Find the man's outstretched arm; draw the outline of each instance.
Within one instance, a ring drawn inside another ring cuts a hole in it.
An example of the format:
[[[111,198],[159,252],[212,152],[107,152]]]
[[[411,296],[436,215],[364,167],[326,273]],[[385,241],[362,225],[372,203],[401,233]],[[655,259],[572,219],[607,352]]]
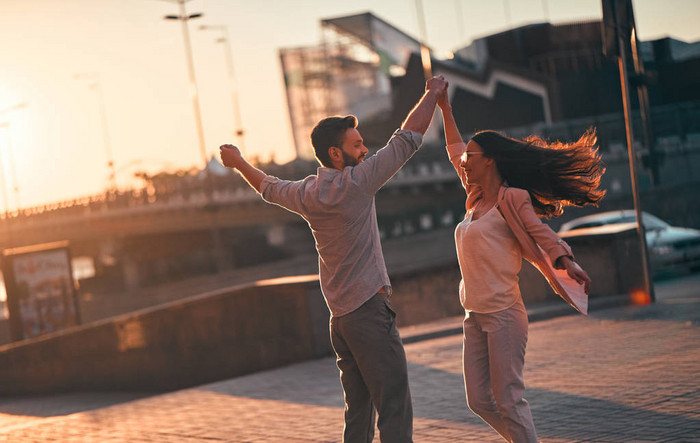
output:
[[[220,154],[223,164],[228,167],[238,170],[251,187],[255,189],[259,193],[261,193],[261,183],[267,176],[267,174],[248,163],[242,155],[236,146],[229,144],[220,145]]]
[[[448,85],[443,76],[437,76],[430,79],[426,82],[426,89],[424,94],[416,105],[408,115],[402,124],[401,129],[414,131],[421,134],[425,134],[431,122],[437,103],[439,97],[444,92]]]

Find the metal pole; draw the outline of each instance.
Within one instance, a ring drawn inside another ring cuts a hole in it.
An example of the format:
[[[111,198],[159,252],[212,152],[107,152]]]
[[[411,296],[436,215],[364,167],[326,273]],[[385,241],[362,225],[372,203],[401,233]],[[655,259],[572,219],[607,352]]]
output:
[[[636,26],[632,28],[631,37],[631,49],[636,75],[639,82],[637,87],[644,140],[646,147],[648,151],[652,185],[657,187],[660,183],[660,174],[658,162],[651,129],[649,96],[647,86],[645,82],[645,72],[643,62],[640,56],[637,43],[636,30]]]
[[[645,289],[652,302],[655,301],[655,296],[653,283],[650,277],[650,273],[647,244],[646,240],[645,229],[642,217],[641,204],[639,195],[638,182],[634,144],[633,124],[631,110],[627,71],[627,62],[624,48],[625,48],[622,36],[618,32],[618,37],[620,52],[618,59],[625,119],[629,161],[634,203],[636,213],[639,239],[640,243]]]
[[[75,74],[73,78],[77,79],[84,78],[94,82],[89,84],[89,88],[95,91],[98,103],[98,109],[100,117],[108,173],[108,178],[110,189],[116,190],[116,176],[112,150],[107,121],[105,104],[101,86],[101,80],[98,73],[88,73],[86,74]]]
[[[417,13],[421,43],[421,59],[424,72],[424,76],[426,81],[432,77],[432,66],[430,50],[426,45],[427,39],[427,35],[425,23],[425,19],[421,0],[416,0]]]
[[[182,24],[182,29],[184,41],[192,99],[201,157],[202,157],[206,183],[206,188],[207,196],[210,192],[209,179],[209,172],[207,167],[208,161],[206,153],[206,146],[202,121],[198,89],[196,79],[191,45],[187,20],[191,18],[186,14],[185,0],[178,0],[180,12],[180,20]]]
[[[8,157],[10,169],[13,191],[15,195],[16,203],[16,210],[19,212],[21,208],[20,196],[18,183],[17,178],[16,168],[14,154],[12,139],[12,133],[8,122]]]
[[[2,186],[2,191],[4,206],[4,213],[5,221],[7,222],[9,218],[9,201],[7,192],[6,179],[5,169],[2,160],[1,149],[0,152],[0,183]],[[9,121],[4,123],[0,124],[0,127],[5,127],[9,129]]]
[[[228,32],[225,26],[222,30],[224,34],[223,41],[225,45],[225,51],[228,67],[229,76],[231,87],[231,99],[234,110],[234,114],[236,130],[236,134],[239,140],[239,146],[244,154],[245,153],[244,132],[242,123],[242,119],[235,75],[232,51]]]
[[[115,167],[113,159],[113,154],[108,128],[106,114],[106,109],[99,76],[98,75],[97,81],[94,85],[98,98],[98,104],[100,111],[101,120],[103,132],[103,136],[107,160],[107,164],[109,173],[109,181],[112,190],[116,191],[117,188]]]
[[[465,37],[464,30],[465,27],[463,23],[463,16],[464,16],[461,5],[461,0],[454,0],[455,5],[455,9],[458,31],[459,32],[460,44],[464,44],[466,39]]]
[[[509,29],[511,26],[511,18],[509,1],[508,0],[504,0],[503,2],[504,6],[504,9],[506,24]]]
[[[238,91],[234,67],[232,46],[231,46],[227,27],[223,25],[201,25],[200,29],[205,30],[209,29],[221,31],[222,37],[216,41],[224,44],[224,54],[226,59],[231,90],[231,101],[234,114],[234,134],[238,139],[238,146],[245,155],[245,149],[244,132],[242,123],[242,119],[238,97]]]
[[[19,189],[17,183],[17,177],[11,141],[10,123],[7,122],[0,125],[0,126],[7,127],[8,131],[8,150],[10,167],[13,179],[13,187],[16,197],[17,210],[19,211],[20,207]],[[8,113],[14,111],[27,107],[27,102],[21,102],[19,103],[4,109],[0,110],[0,114]],[[7,214],[9,203],[6,193],[6,188],[5,179],[3,173],[2,185],[5,196],[6,212],[6,217]]]

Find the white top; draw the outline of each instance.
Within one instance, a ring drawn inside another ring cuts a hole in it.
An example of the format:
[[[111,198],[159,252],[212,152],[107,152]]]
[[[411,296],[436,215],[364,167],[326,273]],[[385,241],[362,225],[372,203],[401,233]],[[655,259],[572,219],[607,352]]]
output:
[[[312,231],[319,256],[320,285],[332,316],[337,317],[354,311],[384,287],[390,294],[391,289],[380,242],[375,206],[375,194],[406,162],[418,149],[422,142],[422,134],[407,130],[397,130],[386,146],[358,165],[345,167],[342,171],[330,168],[318,167],[317,174],[298,181],[289,181],[267,176],[260,185],[263,199],[300,215],[306,220]]]
[[[468,211],[464,220],[457,225],[455,232],[455,241],[462,279],[459,290],[461,303],[465,310],[481,313],[490,313],[508,308],[520,299],[520,294],[518,274],[522,263],[522,255],[518,241],[495,205],[479,219],[472,221],[473,210]]]

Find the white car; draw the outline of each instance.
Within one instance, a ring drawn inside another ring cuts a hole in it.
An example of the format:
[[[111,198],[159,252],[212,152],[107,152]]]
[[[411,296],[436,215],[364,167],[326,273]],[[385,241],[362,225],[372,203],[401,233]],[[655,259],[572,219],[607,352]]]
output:
[[[646,237],[652,269],[656,273],[667,271],[695,271],[700,269],[700,230],[672,226],[660,219],[644,211],[642,217],[646,233]],[[636,228],[636,214],[634,210],[616,210],[577,218],[563,224],[558,233],[567,232],[567,237],[575,234],[580,230],[593,228],[593,233],[598,227],[614,225],[628,225]],[[592,233],[589,229],[588,233]]]

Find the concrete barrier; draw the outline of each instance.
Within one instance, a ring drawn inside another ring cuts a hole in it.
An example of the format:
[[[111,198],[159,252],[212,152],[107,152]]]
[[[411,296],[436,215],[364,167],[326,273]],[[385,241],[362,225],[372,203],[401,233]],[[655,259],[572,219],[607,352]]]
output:
[[[392,303],[397,313],[400,326],[414,325],[445,317],[464,314],[458,298],[458,285],[461,278],[454,248],[452,235],[450,230],[448,235],[431,238],[429,242],[413,242],[424,258],[414,269],[408,263],[391,274],[395,294]],[[568,234],[562,235],[573,249],[576,260],[587,272],[592,280],[590,299],[629,294],[633,291],[644,287],[638,237],[635,229],[626,228],[621,230],[614,227],[592,228],[574,235]],[[538,271],[524,260],[520,275],[520,289],[526,306],[541,303],[561,301]],[[435,266],[425,266],[431,259]]]
[[[327,331],[328,311],[319,289],[317,276],[304,276],[269,281],[207,293],[184,300],[81,326],[0,347],[0,395],[82,390],[117,390],[162,391],[192,386],[331,354]]]
[[[0,395],[86,390],[138,390],[163,391],[193,386],[332,354],[328,331],[329,313],[321,294],[317,275],[269,280],[215,291],[0,347]],[[395,295],[391,298],[401,327],[463,314],[458,295],[459,273],[452,238],[449,234],[443,239],[428,236],[421,245],[422,260],[412,260],[391,272]],[[618,296],[643,287],[636,230],[599,230],[566,239],[574,250],[577,260],[587,271],[593,280],[591,297]],[[520,286],[526,305],[558,299],[539,272],[526,263],[521,273]]]

